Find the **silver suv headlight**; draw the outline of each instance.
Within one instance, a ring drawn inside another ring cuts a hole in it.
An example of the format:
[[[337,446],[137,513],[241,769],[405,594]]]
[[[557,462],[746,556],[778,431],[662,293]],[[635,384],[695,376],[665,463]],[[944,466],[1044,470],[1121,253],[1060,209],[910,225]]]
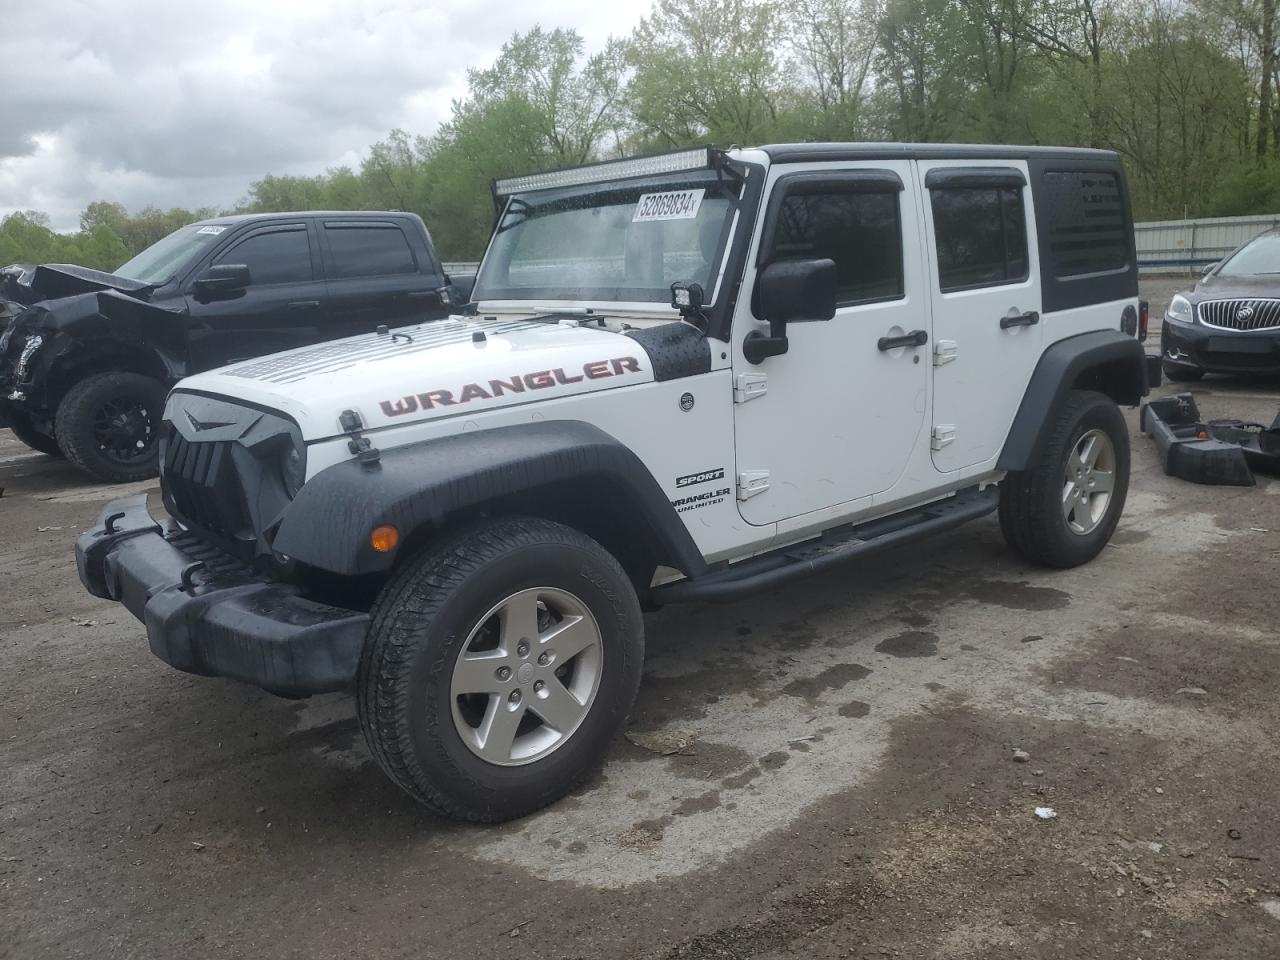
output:
[[[26,379],[29,365],[35,354],[44,343],[44,337],[38,334],[28,336],[19,356],[15,369],[15,380],[21,381]]]
[[[1165,319],[1172,322],[1186,324],[1194,323],[1194,308],[1188,299],[1181,294],[1177,294],[1171,300],[1165,312]]]

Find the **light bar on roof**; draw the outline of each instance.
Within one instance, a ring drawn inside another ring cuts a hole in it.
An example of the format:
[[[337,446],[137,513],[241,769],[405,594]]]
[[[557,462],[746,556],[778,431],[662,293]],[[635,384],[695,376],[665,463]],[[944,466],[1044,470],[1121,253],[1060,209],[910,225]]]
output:
[[[712,151],[708,146],[655,155],[603,162],[567,169],[499,179],[494,181],[494,195],[499,197],[528,192],[684,171],[710,168],[712,164]]]

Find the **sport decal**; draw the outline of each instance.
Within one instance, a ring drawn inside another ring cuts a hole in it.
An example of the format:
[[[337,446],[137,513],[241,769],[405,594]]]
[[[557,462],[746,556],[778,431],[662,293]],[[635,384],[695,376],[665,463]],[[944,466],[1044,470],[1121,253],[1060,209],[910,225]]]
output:
[[[724,468],[717,468],[675,478],[675,487],[680,488],[700,484],[714,480],[719,480],[724,478],[725,472]]]
[[[594,380],[641,372],[639,361],[633,357],[621,357],[584,363],[580,374],[567,374],[563,368],[520,374],[504,379],[496,379],[481,383],[467,383],[457,390],[437,389],[405,396],[398,400],[383,400],[378,403],[385,417],[394,417],[436,408],[498,398],[508,394],[516,394],[561,385],[575,384],[587,380]]]

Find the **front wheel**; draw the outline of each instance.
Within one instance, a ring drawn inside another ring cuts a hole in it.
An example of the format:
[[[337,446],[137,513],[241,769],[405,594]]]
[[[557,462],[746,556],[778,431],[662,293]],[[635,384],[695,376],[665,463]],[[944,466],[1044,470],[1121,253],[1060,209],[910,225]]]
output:
[[[1122,413],[1110,398],[1094,391],[1072,391],[1051,422],[1043,450],[1036,463],[1024,471],[1011,472],[1002,483],[998,516],[1007,543],[1028,561],[1043,566],[1067,569],[1090,561],[1105,547],[1118,523],[1127,495],[1130,465],[1129,432]]]
[[[540,519],[502,518],[484,521],[443,540],[407,563],[386,585],[376,601],[358,677],[357,708],[368,745],[383,770],[413,797],[437,812],[475,821],[498,822],[529,814],[563,796],[601,761],[629,711],[639,686],[643,654],[642,617],[635,591],[616,559],[592,539],[568,527]]]
[[[121,483],[145,479],[156,475],[158,464],[158,436],[165,398],[165,386],[154,379],[131,372],[110,372],[90,376],[75,384],[67,393],[59,405],[55,422],[58,444],[68,460],[83,471],[104,482]]]

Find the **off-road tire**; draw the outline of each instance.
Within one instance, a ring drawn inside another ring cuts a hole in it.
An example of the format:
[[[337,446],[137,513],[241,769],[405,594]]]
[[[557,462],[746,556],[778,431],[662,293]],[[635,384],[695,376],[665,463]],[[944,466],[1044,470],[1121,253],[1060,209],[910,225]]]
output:
[[[56,457],[61,458],[63,455],[57,441],[54,437],[39,431],[31,423],[26,414],[18,411],[10,411],[8,417],[8,427],[20,441],[37,452]]]
[[[1167,363],[1162,363],[1162,370],[1165,378],[1173,382],[1195,382],[1201,380],[1205,373],[1202,369]]]
[[[158,471],[158,432],[163,412],[166,390],[163,384],[151,378],[131,372],[110,372],[90,376],[74,385],[63,398],[58,408],[55,423],[57,441],[65,457],[80,470],[101,481],[109,483],[126,483],[154,477]],[[123,463],[105,454],[95,437],[94,420],[104,405],[119,398],[136,398],[145,404],[152,426],[152,437],[146,456],[135,462]]]
[[[640,683],[643,654],[643,618],[633,586],[616,559],[594,540],[566,526],[536,518],[487,519],[442,537],[405,562],[384,587],[375,602],[357,679],[357,711],[368,746],[381,768],[409,794],[436,813],[479,822],[499,822],[524,816],[561,798],[600,763],[630,710]],[[580,726],[552,754],[521,766],[501,766],[486,762],[472,752],[458,734],[451,712],[451,676],[458,656],[469,635],[495,603],[517,591],[537,586],[566,590],[582,600],[599,624],[603,654],[598,692]]]
[[[1025,470],[1011,472],[1001,484],[999,519],[1003,535],[1009,546],[1030,563],[1051,568],[1070,568],[1090,561],[1106,546],[1122,514],[1129,482],[1130,459],[1129,432],[1124,416],[1112,399],[1095,391],[1072,391],[1047,425],[1048,434],[1036,463]],[[1084,535],[1071,531],[1062,510],[1066,460],[1086,432],[1097,428],[1105,433],[1115,449],[1115,485],[1105,513],[1094,530]]]

